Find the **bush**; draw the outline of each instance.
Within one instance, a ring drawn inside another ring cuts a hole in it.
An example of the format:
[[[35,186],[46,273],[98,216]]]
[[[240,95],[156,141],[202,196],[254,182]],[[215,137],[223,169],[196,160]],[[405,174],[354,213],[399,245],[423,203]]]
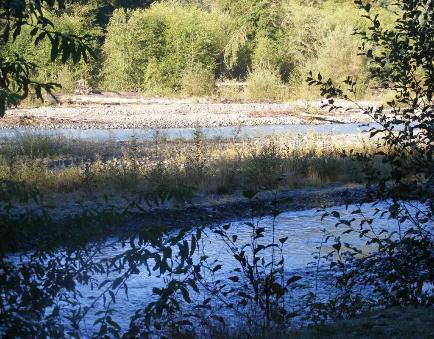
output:
[[[306,84],[305,80],[310,70],[326,74],[339,82],[349,74],[358,78],[358,93],[363,96],[370,84],[367,80],[368,72],[362,57],[358,56],[359,39],[352,35],[354,30],[368,31],[367,22],[360,17],[360,13],[352,2],[339,2],[338,6],[335,1],[328,1],[319,6],[309,6],[292,3],[288,4],[288,9],[295,13],[290,18],[286,34],[286,43],[290,49],[294,67],[288,79],[294,96],[306,98],[319,97],[319,92]],[[388,27],[391,22],[394,14],[380,8],[375,8],[376,11]]]
[[[209,70],[202,67],[193,66],[184,71],[182,78],[182,91],[184,95],[191,96],[208,96],[212,95],[215,89],[215,80],[213,72]]]
[[[22,34],[18,35],[15,41],[11,41],[0,50],[0,55],[10,56],[16,54],[32,62],[38,66],[35,72],[32,76],[35,81],[46,82],[55,82],[62,85],[62,91],[72,91],[75,87],[75,82],[79,79],[86,79],[92,87],[96,87],[98,80],[98,72],[99,64],[98,57],[97,44],[95,41],[92,46],[96,51],[97,59],[90,58],[86,64],[83,60],[74,65],[71,60],[64,64],[61,60],[51,61],[51,43],[49,39],[44,39],[36,47],[33,39],[30,34],[32,28],[24,26]],[[80,36],[88,34],[96,37],[101,34],[101,29],[94,25],[94,11],[95,9],[93,5],[71,4],[68,12],[58,13],[49,12],[45,14],[53,23],[56,29],[66,34],[72,34]]]
[[[252,100],[283,100],[286,96],[287,88],[283,83],[280,77],[279,71],[269,65],[265,64],[262,64],[255,67],[253,71],[249,74],[247,80],[248,84],[247,91],[247,97]]]
[[[255,48],[253,52],[252,63],[254,67],[259,66],[259,68],[261,64],[266,64],[271,66],[279,71],[280,76],[283,81],[287,81],[293,71],[295,61],[291,53],[291,48],[287,48],[289,47],[285,38],[281,38],[277,40],[273,40],[264,36],[260,36],[257,40]]]
[[[340,82],[344,81],[349,76],[358,81],[358,96],[362,95],[366,89],[368,84],[367,80],[368,76],[366,68],[366,63],[363,57],[359,53],[358,47],[359,43],[358,39],[352,34],[354,29],[348,26],[338,26],[325,37],[321,43],[322,47],[319,51],[317,57],[308,64],[306,68],[317,74],[320,72],[324,77]]]
[[[434,31],[434,4],[425,1],[402,0],[402,9],[391,29],[384,26],[376,13],[372,11],[372,6],[361,1],[356,2],[370,25],[368,31],[356,31],[362,42],[360,52],[370,61],[370,71],[375,80],[385,89],[391,89],[395,97],[384,107],[359,107],[377,124],[369,130],[370,139],[380,134],[377,144],[378,150],[371,155],[356,152],[356,157],[366,163],[364,171],[369,196],[374,201],[375,211],[371,216],[366,215],[363,205],[351,210],[351,217],[343,217],[335,211],[325,213],[323,217],[332,216],[336,221],[336,227],[341,229],[340,234],[331,237],[333,250],[325,255],[334,271],[340,293],[326,305],[338,311],[339,316],[353,315],[372,303],[376,306],[407,305],[412,304],[432,307],[434,303],[433,283],[434,271],[434,220],[433,183],[434,163],[432,155],[434,150],[434,136],[432,132],[434,100],[434,66],[432,62],[434,55],[433,41]],[[336,110],[334,99],[339,98],[354,102],[357,95],[355,80],[350,77],[339,87],[331,79],[323,80],[321,74],[314,77],[311,72],[308,79],[309,84],[319,86],[322,94],[327,100],[330,111]],[[346,234],[354,233],[364,242],[357,244],[348,244]],[[373,220],[387,217],[385,227],[377,228],[372,226]],[[391,169],[382,174],[378,169],[379,159]],[[371,300],[366,300],[363,292],[370,289]],[[375,244],[375,250],[365,250]],[[381,147],[387,149],[387,153],[380,151]]]
[[[4,55],[16,53],[36,63],[40,67],[35,77],[37,81],[53,81],[61,83],[64,91],[72,92],[78,79],[83,78],[93,87],[103,86],[107,90],[138,90],[150,94],[166,95],[176,92],[188,93],[184,77],[192,77],[191,66],[211,73],[213,78],[222,78],[244,80],[264,64],[277,71],[282,82],[291,86],[294,92],[305,97],[311,93],[303,83],[309,69],[325,69],[338,78],[346,73],[358,76],[361,96],[366,92],[368,72],[362,58],[357,55],[357,39],[350,34],[355,27],[366,31],[366,24],[359,17],[356,8],[348,2],[323,1],[318,6],[291,0],[273,2],[269,7],[260,3],[219,1],[212,5],[198,1],[163,1],[144,9],[129,10],[117,9],[112,13],[102,49],[95,43],[96,59],[87,64],[82,61],[77,65],[50,62],[50,44],[44,41],[36,49],[28,34],[20,34],[16,41],[7,45],[0,53]],[[95,15],[100,7],[92,2],[91,4],[74,4],[68,12],[48,14],[56,25],[64,32],[80,35],[89,33],[97,36],[101,35],[101,28],[95,25]],[[392,16],[389,11],[376,7],[376,11],[389,23]],[[210,94],[210,88],[191,92]],[[260,99],[276,100],[266,96]],[[342,40],[342,45],[333,43]],[[197,74],[197,79],[204,78]]]

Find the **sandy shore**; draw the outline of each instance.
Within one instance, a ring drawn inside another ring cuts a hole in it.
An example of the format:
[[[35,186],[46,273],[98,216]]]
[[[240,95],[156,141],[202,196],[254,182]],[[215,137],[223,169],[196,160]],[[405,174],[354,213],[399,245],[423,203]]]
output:
[[[0,120],[0,128],[34,127],[45,128],[113,129],[134,128],[198,128],[228,126],[282,125],[301,124],[348,123],[363,123],[371,121],[361,110],[346,103],[339,103],[343,108],[337,112],[330,113],[327,109],[321,107],[321,101],[299,101],[288,103],[217,103],[209,101],[191,99],[183,100],[152,98],[146,98],[138,96],[118,96],[106,95],[72,96],[64,96],[60,98],[60,104],[35,108],[21,108],[8,110],[5,117]],[[365,106],[375,104],[368,102],[360,103]]]

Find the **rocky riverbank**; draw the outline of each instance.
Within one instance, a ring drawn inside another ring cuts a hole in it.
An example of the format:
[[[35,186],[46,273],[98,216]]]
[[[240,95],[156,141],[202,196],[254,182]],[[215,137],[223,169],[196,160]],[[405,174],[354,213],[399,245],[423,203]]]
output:
[[[91,95],[87,96],[74,96],[62,97],[56,105],[33,108],[21,108],[8,110],[5,117],[0,120],[0,128],[34,127],[43,128],[107,129],[148,128],[162,129],[167,128],[199,128],[229,126],[283,125],[300,124],[351,123],[363,123],[371,121],[361,110],[346,103],[340,103],[343,108],[336,112],[330,113],[327,108],[321,108],[322,103],[318,101],[307,102],[299,101],[288,103],[220,103],[190,99],[182,100],[106,95]],[[363,107],[375,103],[362,102]]]
[[[118,229],[120,231],[142,226],[146,224],[160,225],[173,228],[186,227],[235,221],[253,216],[269,215],[273,210],[288,211],[299,211],[308,209],[338,206],[347,203],[361,203],[367,201],[366,190],[363,185],[351,185],[331,184],[315,187],[310,187],[280,191],[266,191],[258,192],[253,198],[249,199],[240,192],[231,194],[215,195],[195,194],[191,203],[181,203],[173,200],[157,205],[149,205],[144,202],[137,204],[140,200],[140,195],[134,194],[119,196],[103,195],[76,192],[72,193],[53,193],[46,197],[42,205],[46,213],[56,220],[60,221],[64,218],[79,214],[86,210],[93,211],[104,210],[127,210],[125,224],[126,229],[122,227]],[[24,204],[17,204],[13,213],[19,213],[28,208],[37,210],[41,207]]]

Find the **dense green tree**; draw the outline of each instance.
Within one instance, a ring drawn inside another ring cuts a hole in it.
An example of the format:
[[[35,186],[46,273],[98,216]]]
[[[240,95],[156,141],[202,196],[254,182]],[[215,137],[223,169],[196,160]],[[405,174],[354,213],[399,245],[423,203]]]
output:
[[[103,48],[105,57],[104,64],[104,78],[105,86],[113,88],[133,90],[141,89],[150,90],[180,90],[183,75],[188,69],[197,67],[209,70],[214,74],[218,66],[223,63],[222,51],[227,40],[228,32],[231,22],[230,18],[219,13],[212,13],[204,11],[194,6],[184,6],[167,3],[159,3],[146,10],[123,11],[119,9],[115,11],[108,26],[106,38]]]
[[[63,10],[65,6],[65,0],[0,0],[0,21],[2,33],[0,44],[2,51],[7,43],[16,40],[22,33],[30,36],[35,45],[39,45],[43,41],[48,40],[50,44],[50,57],[52,62],[60,59],[63,64],[71,59],[74,63],[78,63],[81,59],[87,60],[92,51],[89,45],[91,37],[87,35],[80,36],[73,34],[66,34],[58,30],[46,14],[50,11]],[[37,81],[32,78],[32,73],[38,68],[37,64],[16,53],[12,55],[0,55],[0,116],[4,116],[7,103],[16,104],[21,100],[27,97],[29,93],[29,89],[33,89],[37,97],[41,99],[43,89],[48,93],[60,85],[52,82],[45,83]]]
[[[232,79],[247,80],[255,77],[253,73],[267,71],[279,75],[278,83],[286,87],[285,93],[306,96],[309,92],[303,81],[308,69],[322,70],[323,74],[342,80],[342,74],[350,74],[359,79],[360,95],[364,95],[370,84],[369,72],[362,56],[358,55],[358,38],[347,34],[355,28],[365,29],[354,5],[349,1],[330,0],[315,4],[305,4],[298,0],[216,0],[194,0],[162,1],[154,4],[149,0],[124,1],[106,0],[78,0],[66,1],[59,7],[56,2],[43,11],[44,20],[49,20],[64,36],[73,38],[87,36],[87,46],[95,51],[95,59],[75,61],[70,57],[65,62],[61,56],[52,63],[51,52],[52,40],[46,36],[39,40],[31,25],[23,25],[15,38],[2,39],[1,60],[13,60],[18,56],[32,64],[28,70],[29,76],[35,83],[53,83],[60,83],[64,92],[73,91],[77,79],[86,79],[93,88],[100,87],[109,90],[144,90],[149,93],[167,94],[184,90],[187,79],[195,78],[194,84],[207,83],[204,79]],[[9,96],[8,103],[19,102],[20,97]],[[381,10],[381,16],[389,15],[389,11]],[[207,92],[214,86],[206,86]],[[31,89],[32,96],[36,91]]]
[[[232,15],[238,23],[238,27],[233,33],[225,49],[225,61],[229,69],[235,69],[235,75],[239,76],[238,72],[246,73],[247,69],[251,68],[252,64],[269,63],[278,66],[283,63],[282,56],[275,52],[279,50],[277,47],[282,36],[284,26],[283,23],[285,18],[281,0],[272,0],[236,1],[226,0],[220,2],[221,10],[226,11]],[[248,57],[242,57],[241,54],[247,52]],[[244,65],[239,63],[244,61]]]
[[[20,35],[17,36],[15,40],[8,43],[0,54],[4,57],[11,57],[15,55],[19,55],[26,60],[30,60],[39,67],[31,71],[32,79],[39,82],[54,82],[59,84],[63,87],[55,92],[73,92],[76,86],[77,79],[85,79],[93,87],[97,87],[97,83],[100,67],[99,48],[99,42],[95,39],[89,41],[89,45],[95,53],[95,58],[91,58],[86,61],[82,60],[75,62],[71,59],[64,62],[59,58],[53,62],[50,57],[51,51],[51,44],[49,39],[45,39],[35,46],[30,27],[23,27]],[[46,16],[53,24],[57,30],[65,34],[80,36],[85,35],[102,38],[102,33],[101,29],[96,23],[96,16],[98,9],[98,5],[96,1],[90,1],[85,4],[76,2],[67,4],[65,8],[61,10],[47,12]],[[31,98],[35,95],[32,91]]]

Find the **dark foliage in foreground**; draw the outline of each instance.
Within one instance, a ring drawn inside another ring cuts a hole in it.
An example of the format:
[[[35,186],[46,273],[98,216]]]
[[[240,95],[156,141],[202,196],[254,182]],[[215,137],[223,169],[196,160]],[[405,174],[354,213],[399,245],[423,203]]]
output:
[[[71,58],[75,64],[82,59],[87,60],[89,54],[94,54],[88,44],[90,36],[79,37],[75,35],[67,34],[57,31],[53,24],[45,15],[46,10],[59,10],[65,7],[65,0],[0,0],[0,27],[1,31],[0,44],[1,48],[11,40],[15,40],[20,34],[25,34],[22,27],[31,27],[30,34],[36,46],[43,40],[50,40],[51,48],[51,62],[60,59],[64,63]],[[5,114],[6,105],[15,105],[28,96],[29,90],[33,90],[38,99],[42,99],[42,90],[50,94],[59,85],[55,83],[40,83],[32,79],[32,73],[38,66],[20,55],[16,54],[10,57],[0,57],[0,118]]]
[[[273,226],[271,241],[267,243],[260,242],[267,231],[254,221],[246,223],[251,231],[249,240],[242,242],[231,232],[231,224],[209,230],[221,238],[238,264],[223,281],[218,275],[225,271],[224,263],[208,255],[201,242],[206,233],[202,228],[169,233],[158,229],[147,227],[112,241],[104,239],[104,234],[121,222],[124,211],[85,211],[83,215],[59,222],[49,217],[44,206],[40,205],[38,192],[16,183],[2,182],[0,188],[1,211],[0,266],[0,332],[12,336],[81,336],[80,325],[87,313],[96,311],[97,319],[93,325],[95,337],[123,335],[121,328],[113,319],[120,293],[128,294],[128,280],[139,274],[156,274],[161,277],[164,284],[153,289],[154,300],[145,307],[136,310],[125,336],[146,336],[151,334],[190,333],[225,323],[224,315],[239,316],[244,335],[251,335],[259,328],[287,328],[296,314],[285,303],[301,279],[299,275],[287,276],[282,251],[287,238],[275,239]],[[356,218],[343,217],[336,211],[323,216],[335,218],[337,227],[342,230],[340,237],[325,234],[325,241],[331,241],[332,252],[318,254],[318,268],[326,260],[335,274],[339,293],[335,299],[322,300],[313,292],[307,299],[313,320],[351,316],[371,306],[406,305],[432,305],[434,301],[430,286],[434,281],[433,224],[433,116],[434,4],[428,0],[410,1],[404,0],[401,4],[401,14],[393,30],[383,30],[377,18],[370,15],[370,6],[357,2],[373,25],[369,34],[361,34],[366,46],[361,50],[371,62],[372,69],[384,86],[396,92],[395,100],[388,103],[389,109],[372,107],[364,110],[380,126],[371,130],[371,137],[379,136],[378,145],[390,149],[387,153],[379,153],[371,157],[361,154],[355,155],[366,162],[366,175],[375,184],[369,186],[373,199],[387,201],[388,209],[378,208],[374,217],[366,217],[363,206],[351,212]],[[311,75],[309,83],[319,85],[333,110],[335,97],[349,100],[355,86],[351,79],[346,80],[347,90],[337,87],[329,80],[324,81],[320,75],[314,79]],[[14,209],[14,201],[33,199],[36,209],[21,212]],[[379,173],[373,165],[376,156],[391,166],[390,173]],[[92,286],[97,292],[82,305],[81,285]],[[356,233],[366,246],[360,248],[345,241],[345,235]],[[375,229],[374,218],[389,217],[388,229]],[[143,197],[149,202],[169,199],[171,195],[159,192],[157,197]],[[119,253],[109,259],[101,254],[115,246]],[[25,240],[32,246],[23,248],[19,254],[10,255],[10,251],[26,245]],[[275,205],[271,213],[274,218],[280,213]],[[181,192],[179,196],[191,197],[191,192]],[[253,198],[255,192],[245,192],[246,197]],[[370,292],[368,297],[360,289]],[[206,293],[203,300],[198,297]]]
[[[384,88],[393,89],[396,98],[387,103],[387,107],[361,107],[378,126],[370,129],[370,138],[379,137],[377,146],[386,148],[388,152],[378,152],[375,156],[355,155],[366,162],[366,172],[372,197],[377,200],[386,200],[390,203],[387,210],[376,208],[376,217],[388,217],[390,221],[388,229],[376,229],[372,227],[373,219],[365,217],[362,208],[352,211],[353,215],[361,217],[357,223],[355,218],[343,218],[336,212],[330,215],[337,220],[336,227],[342,229],[341,237],[327,237],[334,240],[334,251],[325,257],[339,276],[337,282],[343,293],[323,309],[324,313],[337,312],[340,316],[351,315],[370,306],[360,293],[355,292],[355,286],[369,286],[376,297],[370,302],[376,305],[398,305],[419,304],[432,306],[434,302],[432,287],[434,280],[434,163],[433,158],[434,144],[434,4],[430,1],[405,1],[395,4],[400,14],[393,30],[384,29],[376,16],[371,13],[371,5],[356,1],[371,24],[370,33],[355,32],[363,39],[362,53],[369,61],[372,72]],[[322,93],[327,99],[326,105],[332,110],[336,109],[334,98],[350,99],[356,85],[351,78],[347,78],[345,90],[334,85],[331,80],[324,81],[319,74],[315,79],[311,74],[308,80],[310,84],[320,86]],[[355,233],[365,241],[366,246],[375,245],[378,249],[371,253],[363,253],[362,248],[355,248],[345,242],[345,234]],[[381,174],[373,164],[373,159],[379,157],[391,167],[390,172]]]

